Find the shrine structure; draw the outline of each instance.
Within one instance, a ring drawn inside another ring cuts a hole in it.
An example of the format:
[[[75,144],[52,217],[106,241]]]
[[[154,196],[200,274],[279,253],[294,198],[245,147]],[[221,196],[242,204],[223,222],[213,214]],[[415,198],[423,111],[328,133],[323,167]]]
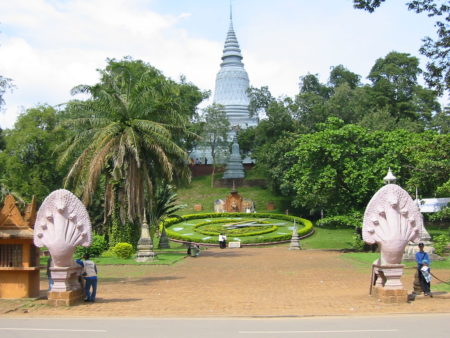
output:
[[[225,200],[219,199],[214,202],[214,212],[242,212],[251,213],[255,212],[254,202],[250,199],[243,198],[238,192],[234,184],[233,183],[233,187],[230,193]]]
[[[39,250],[33,243],[33,230],[36,217],[36,202],[33,197],[32,203],[27,205],[23,216],[16,203],[15,198],[11,195],[7,195],[0,213],[0,298],[32,298],[39,297],[40,288],[39,287]]]

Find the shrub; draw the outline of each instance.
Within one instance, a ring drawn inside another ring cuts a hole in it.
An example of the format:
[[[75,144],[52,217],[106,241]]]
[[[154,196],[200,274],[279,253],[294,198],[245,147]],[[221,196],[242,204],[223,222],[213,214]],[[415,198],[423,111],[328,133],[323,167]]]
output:
[[[110,249],[107,250],[102,253],[101,256],[103,258],[109,258],[116,257],[116,256],[113,251],[111,247]]]
[[[449,241],[449,237],[443,234],[442,235],[436,236],[434,239],[434,243],[435,253],[439,255],[442,255],[444,252],[447,246]]]
[[[127,259],[131,257],[133,253],[133,247],[131,244],[127,243],[117,243],[113,248],[112,250],[115,255],[120,258]]]
[[[106,239],[101,235],[94,235],[92,239],[92,242],[91,246],[87,247],[79,246],[77,247],[75,253],[75,257],[79,258],[86,254],[88,254],[92,257],[99,257],[107,248],[108,247]]]
[[[352,244],[351,242],[352,248],[356,251],[364,251],[365,247],[365,243],[361,238],[359,234],[355,233],[352,237]]]
[[[430,221],[450,221],[450,206],[447,206],[438,211],[438,212],[431,214],[428,216]]]
[[[335,216],[323,218],[316,222],[316,226],[318,227],[332,229],[356,228],[362,227],[362,222],[361,218],[355,215],[341,215],[339,216]]]

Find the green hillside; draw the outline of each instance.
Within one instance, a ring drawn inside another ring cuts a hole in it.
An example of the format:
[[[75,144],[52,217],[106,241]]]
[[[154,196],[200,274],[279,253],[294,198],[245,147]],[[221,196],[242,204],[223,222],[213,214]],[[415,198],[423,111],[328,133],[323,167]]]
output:
[[[230,188],[211,188],[211,177],[209,176],[200,177],[194,178],[189,186],[177,189],[178,197],[178,204],[185,204],[187,207],[177,213],[181,215],[196,213],[194,209],[194,204],[201,204],[203,209],[201,212],[214,212],[214,201],[218,199],[226,199],[226,198],[230,192]],[[256,207],[256,211],[263,212],[284,213],[289,203],[284,197],[276,196],[267,188],[257,187],[242,187],[237,189],[239,194],[244,198],[248,198],[253,200]],[[275,205],[275,210],[271,211],[267,211],[266,207],[269,202],[273,202]],[[217,174],[215,178],[220,179],[223,174]]]

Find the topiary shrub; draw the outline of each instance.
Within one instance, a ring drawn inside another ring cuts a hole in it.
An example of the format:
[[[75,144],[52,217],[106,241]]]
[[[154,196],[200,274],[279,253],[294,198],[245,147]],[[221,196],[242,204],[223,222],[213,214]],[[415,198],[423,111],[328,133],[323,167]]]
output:
[[[76,249],[75,253],[75,257],[79,258],[85,256],[83,255],[88,254],[92,257],[99,257],[103,252],[103,251],[107,250],[108,245],[106,240],[104,236],[100,235],[94,235],[93,237],[91,246],[87,247],[79,246]]]
[[[112,249],[113,252],[117,257],[125,259],[129,259],[132,255],[134,251],[132,245],[128,243],[117,243]]]

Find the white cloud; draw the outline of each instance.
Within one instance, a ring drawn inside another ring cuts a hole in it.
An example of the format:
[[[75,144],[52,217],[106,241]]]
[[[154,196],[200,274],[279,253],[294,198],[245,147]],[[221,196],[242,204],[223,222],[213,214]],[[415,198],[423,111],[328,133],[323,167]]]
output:
[[[18,89],[6,96],[6,112],[0,114],[0,127],[11,127],[22,106],[30,107],[39,103],[58,104],[70,99],[70,89],[80,83],[92,84],[98,79],[96,69],[104,67],[106,58],[121,58],[128,55],[148,62],[175,80],[182,74],[202,89],[213,90],[215,77],[218,70],[227,26],[227,6],[202,0],[179,0],[175,1],[137,0],[13,0],[0,2],[0,74],[12,78]],[[343,3],[330,0],[301,1],[283,0],[276,2],[265,0],[247,0],[234,3],[236,18],[234,26],[243,52],[245,66],[252,86],[268,85],[274,95],[294,95],[298,90],[299,76],[308,73],[319,73],[321,80],[326,81],[331,67],[342,63],[352,71],[365,77],[377,58],[386,55],[391,49],[418,55],[421,37],[434,34],[433,20],[408,11],[402,2],[387,2],[373,14],[353,9],[350,0]],[[172,14],[162,14],[150,9],[153,5],[158,6],[160,12]]]
[[[104,67],[106,58],[120,58],[130,55],[134,58],[143,60],[162,70],[167,75],[177,80],[182,73],[191,81],[204,89],[210,88],[220,54],[221,44],[214,42],[191,38],[187,32],[177,28],[177,22],[189,17],[188,12],[174,17],[152,12],[144,7],[145,2],[140,0],[114,1],[97,0],[60,2],[56,5],[40,0],[30,2],[26,0],[17,0],[13,2],[0,2],[0,12],[6,28],[0,48],[0,74],[13,78],[16,88],[13,93],[6,95],[7,107],[6,111],[0,114],[0,127],[11,127],[22,107],[29,107],[39,103],[59,104],[70,99],[70,89],[80,83],[94,83],[98,78],[96,69]]]

